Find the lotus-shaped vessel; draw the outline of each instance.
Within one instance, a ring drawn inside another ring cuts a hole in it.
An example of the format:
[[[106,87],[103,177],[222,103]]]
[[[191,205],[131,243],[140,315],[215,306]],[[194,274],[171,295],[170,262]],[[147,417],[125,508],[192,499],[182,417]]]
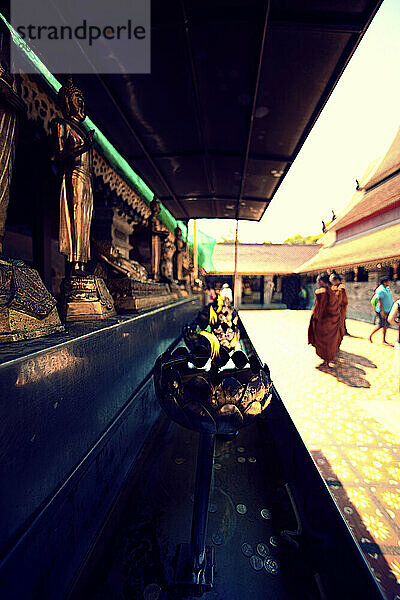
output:
[[[155,390],[161,405],[171,419],[184,427],[199,432],[199,438],[191,538],[191,543],[178,545],[175,582],[192,595],[199,596],[213,588],[214,548],[205,546],[209,495],[210,491],[215,440],[217,435],[232,437],[243,427],[247,425],[268,406],[272,397],[272,387],[267,366],[263,366],[255,354],[248,358],[244,352],[223,345],[216,336],[215,326],[219,321],[219,328],[237,329],[237,348],[238,334],[237,318],[231,307],[226,313],[221,311],[224,305],[220,302],[220,320],[211,305],[199,314],[196,321],[184,327],[183,336],[188,349],[182,346],[177,348],[173,353],[167,352],[158,357],[154,369]]]
[[[230,357],[226,350],[220,349],[221,353],[226,352],[222,361],[219,353],[214,356],[211,362],[212,345],[209,341],[211,349],[207,349],[207,344],[198,345],[192,344],[192,352],[181,346],[173,354],[167,353],[160,356],[156,362],[154,375],[156,392],[162,407],[172,420],[192,430],[216,434],[231,435],[248,424],[267,407],[271,399],[271,390],[272,386],[267,369],[257,360],[249,360],[243,352],[237,351]],[[197,368],[195,364],[211,363],[210,368]],[[224,362],[230,361],[232,365],[226,364],[220,365]]]

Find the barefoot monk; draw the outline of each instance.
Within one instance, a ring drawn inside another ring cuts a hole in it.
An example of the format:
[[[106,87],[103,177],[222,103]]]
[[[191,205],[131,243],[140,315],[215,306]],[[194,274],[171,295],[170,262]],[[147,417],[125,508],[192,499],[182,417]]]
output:
[[[347,293],[341,277],[336,273],[332,273],[330,276],[331,289],[333,290],[336,295],[340,312],[340,327],[338,341],[338,348],[340,347],[341,343],[346,332],[345,322],[348,303]]]
[[[315,302],[310,321],[308,332],[308,342],[315,347],[316,352],[323,360],[325,366],[334,361],[338,347],[338,343],[340,327],[340,312],[336,295],[330,285],[328,273],[322,273],[317,278],[318,287],[315,292]]]

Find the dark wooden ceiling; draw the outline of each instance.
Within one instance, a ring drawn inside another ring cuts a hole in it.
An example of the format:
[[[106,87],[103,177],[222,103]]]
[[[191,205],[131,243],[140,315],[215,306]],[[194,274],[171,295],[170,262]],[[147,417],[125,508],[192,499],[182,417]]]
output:
[[[376,0],[254,0],[152,0],[152,75],[81,76],[76,79],[86,94],[89,113],[117,148],[175,217],[180,219],[210,217],[259,220],[279,187],[381,2]]]

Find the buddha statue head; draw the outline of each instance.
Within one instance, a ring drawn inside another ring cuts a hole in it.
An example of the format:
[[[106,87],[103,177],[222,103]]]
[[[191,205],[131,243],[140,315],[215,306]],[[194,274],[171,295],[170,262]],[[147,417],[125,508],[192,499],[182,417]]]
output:
[[[65,82],[58,92],[58,96],[64,117],[72,119],[80,123],[85,119],[85,106],[83,92],[73,84],[71,76],[69,77],[66,83]]]

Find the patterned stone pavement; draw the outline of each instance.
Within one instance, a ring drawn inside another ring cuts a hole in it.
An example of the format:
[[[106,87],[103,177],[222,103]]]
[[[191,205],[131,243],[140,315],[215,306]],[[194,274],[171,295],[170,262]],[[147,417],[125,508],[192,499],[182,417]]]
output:
[[[320,368],[321,361],[312,347],[307,345],[307,333],[310,311],[274,311],[241,311],[240,316],[260,357],[269,365],[273,381],[353,534],[357,540],[388,600],[400,600],[400,403],[399,382],[391,371],[393,348],[383,345],[381,331],[375,335],[373,345],[367,339],[372,328],[371,324],[347,319],[347,328],[352,337],[346,336],[342,343],[337,367],[333,369]],[[397,332],[389,330],[387,340],[394,343]]]

